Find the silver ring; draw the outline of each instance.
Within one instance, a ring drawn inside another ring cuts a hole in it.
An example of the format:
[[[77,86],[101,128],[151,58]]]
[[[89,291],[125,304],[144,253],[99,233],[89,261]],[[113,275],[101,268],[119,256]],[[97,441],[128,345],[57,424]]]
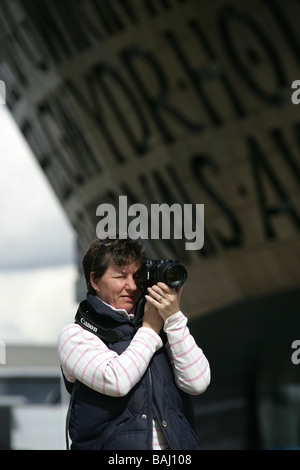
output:
[[[158,303],[161,303],[163,298],[165,297],[162,295],[161,295],[158,301],[160,302]]]

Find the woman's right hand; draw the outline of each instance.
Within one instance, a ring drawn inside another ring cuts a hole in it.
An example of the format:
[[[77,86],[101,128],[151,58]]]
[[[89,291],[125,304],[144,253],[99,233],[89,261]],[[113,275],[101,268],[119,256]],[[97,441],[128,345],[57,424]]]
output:
[[[143,327],[147,327],[152,329],[153,330],[158,334],[162,328],[164,323],[163,319],[159,313],[156,307],[151,304],[148,300],[145,304],[144,309],[144,313],[142,325]]]

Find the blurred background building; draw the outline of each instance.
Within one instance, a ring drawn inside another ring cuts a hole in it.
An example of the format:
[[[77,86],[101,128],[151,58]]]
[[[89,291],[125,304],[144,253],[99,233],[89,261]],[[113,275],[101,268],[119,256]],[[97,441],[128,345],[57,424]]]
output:
[[[203,449],[299,448],[300,444],[300,397],[298,357],[292,345],[299,337],[300,270],[299,147],[300,122],[297,89],[291,86],[299,78],[299,2],[295,0],[228,0],[99,0],[63,1],[3,0],[0,5],[0,79],[5,83],[7,106],[54,191],[76,235],[76,256],[78,260],[77,301],[85,294],[79,265],[82,254],[96,234],[98,205],[111,203],[118,209],[119,195],[127,195],[129,204],[205,204],[205,240],[202,250],[186,251],[185,240],[147,240],[150,256],[159,258],[176,257],[188,268],[189,281],[184,290],[182,310],[189,316],[192,332],[210,360],[212,372],[212,383],[206,393],[195,400],[197,425]],[[54,346],[49,350],[13,349],[11,362],[1,366],[1,412],[6,426],[1,430],[3,447],[63,447],[61,417],[65,411],[65,402],[61,393],[59,368]],[[19,444],[18,433],[33,425],[39,413],[36,409],[45,411],[39,433],[45,432],[47,444],[37,439]]]

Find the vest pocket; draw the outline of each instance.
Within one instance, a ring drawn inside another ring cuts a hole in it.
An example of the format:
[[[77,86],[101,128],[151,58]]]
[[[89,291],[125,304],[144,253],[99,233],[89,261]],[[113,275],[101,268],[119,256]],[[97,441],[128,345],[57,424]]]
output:
[[[133,418],[132,414],[127,408],[122,415],[117,418],[116,420],[109,424],[105,430],[101,435],[98,441],[98,449],[100,450],[102,449],[109,450],[111,446],[118,437],[121,432],[125,431],[127,426],[129,425]]]
[[[197,450],[200,448],[198,437],[196,432],[191,425],[186,417],[183,413],[179,413],[178,417],[179,416],[181,423],[180,430],[181,428],[180,438],[181,442],[183,445],[182,449]],[[183,446],[186,445],[186,447]]]

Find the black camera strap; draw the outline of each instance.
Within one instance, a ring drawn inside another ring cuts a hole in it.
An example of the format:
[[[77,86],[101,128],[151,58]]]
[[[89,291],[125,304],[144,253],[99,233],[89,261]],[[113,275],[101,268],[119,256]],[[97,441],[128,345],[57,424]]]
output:
[[[71,414],[72,409],[75,396],[75,393],[79,385],[79,381],[77,380],[76,380],[73,385],[70,399],[66,417],[65,433],[66,449],[66,450],[70,450],[69,437],[69,429]]]
[[[91,311],[85,308],[80,304],[77,311],[75,318],[75,323],[79,324],[83,328],[88,331],[94,334],[104,341],[110,343],[114,343],[123,339],[119,335],[114,329],[105,327],[99,323],[98,315]]]

